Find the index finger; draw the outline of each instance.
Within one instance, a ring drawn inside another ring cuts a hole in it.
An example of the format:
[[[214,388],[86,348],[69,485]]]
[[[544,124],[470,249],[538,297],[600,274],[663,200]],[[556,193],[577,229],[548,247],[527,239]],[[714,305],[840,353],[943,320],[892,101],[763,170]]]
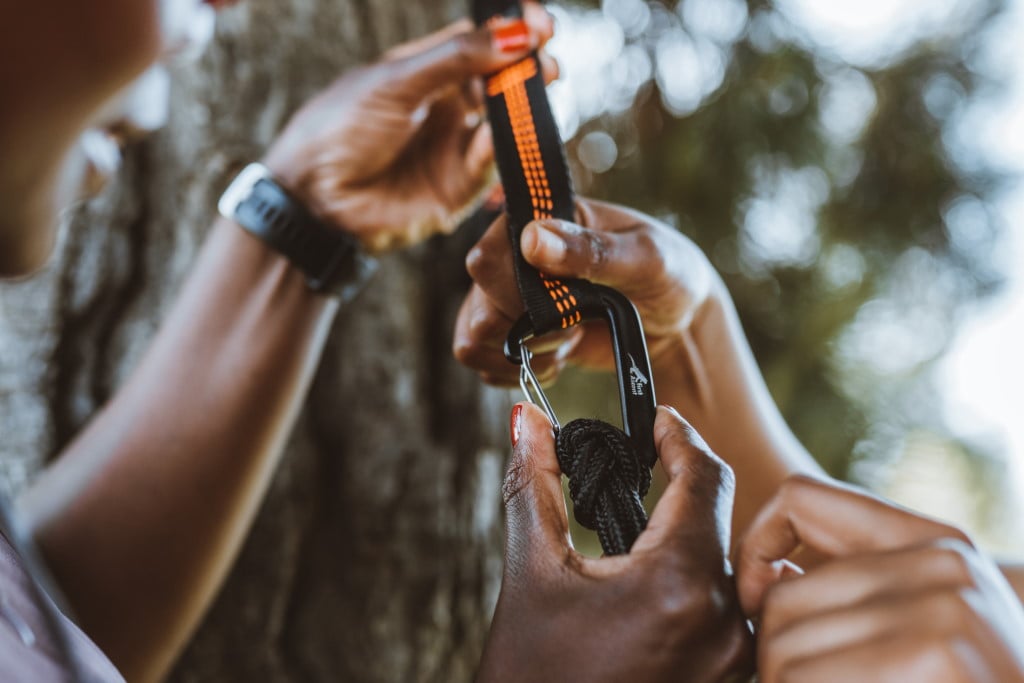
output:
[[[549,14],[534,3],[527,3],[522,20],[504,20],[501,24],[473,29],[469,23],[459,22],[436,33],[392,50],[385,60],[390,74],[389,87],[393,93],[417,102],[434,97],[439,90],[464,83],[468,79],[493,73],[518,61],[543,45],[552,35],[553,23]],[[505,39],[502,34],[511,30],[514,39]]]
[[[466,266],[469,275],[494,307],[511,320],[515,320],[523,314],[524,308],[519,292],[514,270],[511,246],[508,236],[508,218],[506,214],[502,214],[480,239],[467,255]]]
[[[459,35],[472,32],[476,27],[471,19],[467,17],[458,20],[428,35],[413,39],[387,50],[382,57],[382,61],[394,61],[418,55],[438,47]],[[553,27],[550,16],[540,4],[532,0],[528,0],[524,5],[524,20],[537,31],[542,46],[548,42],[553,36]]]
[[[787,480],[776,495],[757,516],[738,545],[736,565],[741,603],[748,616],[760,613],[766,589],[781,577],[782,562],[802,545],[827,557],[844,557],[869,552],[892,550],[943,538],[954,538],[970,543],[966,535],[954,528],[888,503],[848,485],[798,475]]]

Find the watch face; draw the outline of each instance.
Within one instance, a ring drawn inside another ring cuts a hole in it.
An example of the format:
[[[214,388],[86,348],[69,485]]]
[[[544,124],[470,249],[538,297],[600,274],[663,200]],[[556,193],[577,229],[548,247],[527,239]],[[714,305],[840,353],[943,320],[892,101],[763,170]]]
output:
[[[218,206],[219,213],[226,218],[234,219],[239,205],[249,198],[256,184],[261,180],[272,178],[269,170],[261,164],[255,163],[246,167],[239,175],[221,197]]]

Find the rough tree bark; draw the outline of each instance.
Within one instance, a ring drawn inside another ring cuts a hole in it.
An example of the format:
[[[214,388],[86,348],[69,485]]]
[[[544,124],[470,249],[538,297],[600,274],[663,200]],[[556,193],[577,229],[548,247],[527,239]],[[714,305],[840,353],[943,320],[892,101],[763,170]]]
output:
[[[500,577],[500,485],[509,394],[485,389],[450,357],[454,312],[467,283],[462,265],[465,243],[443,240],[385,260],[372,288],[341,316],[287,456],[231,578],[171,679],[175,681],[466,681],[472,677]],[[199,248],[218,196],[234,171],[258,155],[294,108],[348,66],[371,59],[393,44],[436,27],[463,12],[463,2],[411,3],[394,0],[252,0],[222,17],[216,41],[199,64],[176,69],[171,123],[163,132],[130,150],[119,179],[105,196],[76,212],[54,263],[34,281],[0,288],[0,459],[7,489],[21,489],[117,388],[152,337]]]

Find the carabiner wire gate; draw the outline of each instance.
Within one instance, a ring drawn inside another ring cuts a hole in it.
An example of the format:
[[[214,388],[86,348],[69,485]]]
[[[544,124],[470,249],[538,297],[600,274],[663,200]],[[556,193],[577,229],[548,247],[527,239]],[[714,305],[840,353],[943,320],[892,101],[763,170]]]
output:
[[[525,340],[520,340],[519,347],[521,360],[519,381],[521,389],[529,402],[540,407],[544,410],[553,426],[556,437],[561,429],[561,425],[537,377],[530,364],[533,354],[527,347]]]

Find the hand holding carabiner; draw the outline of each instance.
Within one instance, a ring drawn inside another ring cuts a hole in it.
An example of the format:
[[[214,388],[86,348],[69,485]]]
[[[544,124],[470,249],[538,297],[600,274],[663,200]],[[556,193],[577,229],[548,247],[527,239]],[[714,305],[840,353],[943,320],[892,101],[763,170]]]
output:
[[[556,220],[531,223],[522,234],[523,255],[529,263],[550,276],[583,278],[618,290],[634,302],[641,315],[652,365],[657,378],[659,364],[672,363],[686,350],[684,336],[699,309],[715,291],[717,276],[703,254],[677,231],[637,212],[599,202],[579,200],[577,218],[581,226]],[[454,351],[459,361],[480,373],[485,382],[511,387],[519,382],[518,368],[508,363],[502,351],[508,331],[524,312],[512,268],[504,216],[489,230],[467,257],[467,268],[475,283],[464,304],[456,328]],[[616,366],[608,333],[590,324],[558,334],[546,335],[533,344],[532,367],[542,383],[551,383],[567,364],[611,371]]]

